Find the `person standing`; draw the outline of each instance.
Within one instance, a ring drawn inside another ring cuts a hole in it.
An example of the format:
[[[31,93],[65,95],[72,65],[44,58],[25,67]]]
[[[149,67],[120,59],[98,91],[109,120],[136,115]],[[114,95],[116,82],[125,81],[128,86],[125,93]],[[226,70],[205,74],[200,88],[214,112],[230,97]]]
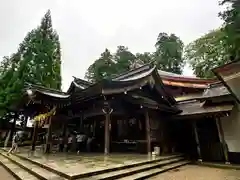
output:
[[[12,145],[11,149],[8,151],[7,155],[8,155],[13,152],[15,153],[18,149],[18,144],[20,140],[20,138],[17,133],[13,136]]]
[[[81,132],[81,133],[76,136],[77,146],[77,153],[80,153],[78,152],[83,151],[84,146],[84,142],[86,138],[86,135],[85,134]]]

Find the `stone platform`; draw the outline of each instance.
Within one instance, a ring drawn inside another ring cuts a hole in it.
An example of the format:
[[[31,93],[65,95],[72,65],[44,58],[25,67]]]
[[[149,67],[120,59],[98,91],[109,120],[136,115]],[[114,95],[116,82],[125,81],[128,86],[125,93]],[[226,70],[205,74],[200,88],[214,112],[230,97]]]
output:
[[[154,157],[150,157],[146,155],[134,154],[117,154],[113,153],[105,157],[101,152],[101,154],[85,153],[76,154],[70,153],[55,153],[47,155],[37,151],[33,154],[31,152],[28,148],[21,148],[19,153],[14,155],[6,156],[6,152],[1,152],[2,156],[10,161],[16,165],[22,168],[39,179],[49,179],[50,175],[56,179],[61,177],[65,179],[74,179],[85,178],[89,177],[98,176],[94,179],[105,179],[112,178],[116,179],[128,176],[135,175],[139,173],[145,172],[154,169],[154,174],[161,171],[157,168],[167,165],[170,169],[174,167],[169,165],[176,163],[176,166],[181,166],[189,163],[183,159],[181,155],[170,155]],[[144,176],[149,175],[145,173]]]

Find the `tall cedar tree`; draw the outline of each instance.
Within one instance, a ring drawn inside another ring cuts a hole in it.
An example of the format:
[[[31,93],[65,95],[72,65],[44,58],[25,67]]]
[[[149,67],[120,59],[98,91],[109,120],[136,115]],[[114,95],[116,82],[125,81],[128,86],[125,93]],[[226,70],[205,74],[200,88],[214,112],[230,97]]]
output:
[[[1,85],[0,92],[0,105],[1,113],[0,115],[4,113],[14,105],[20,101],[23,93],[24,84],[27,82],[41,85],[46,87],[61,90],[61,57],[59,37],[52,27],[52,24],[50,12],[49,10],[44,16],[41,22],[40,26],[28,33],[20,45],[18,51],[9,58],[5,58],[0,67],[0,81]]]

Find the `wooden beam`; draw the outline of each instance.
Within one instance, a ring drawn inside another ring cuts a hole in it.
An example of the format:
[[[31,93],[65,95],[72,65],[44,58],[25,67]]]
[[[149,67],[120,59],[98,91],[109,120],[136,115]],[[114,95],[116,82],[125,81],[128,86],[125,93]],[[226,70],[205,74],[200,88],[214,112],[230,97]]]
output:
[[[197,130],[197,125],[195,120],[192,125],[193,125],[194,135],[195,135],[195,139],[197,146],[198,160],[198,161],[202,162],[202,159],[200,145],[199,138]]]
[[[222,127],[221,121],[219,117],[216,117],[216,122],[219,138],[220,142],[223,148],[224,155],[225,161],[226,164],[230,164],[228,154],[228,150],[226,142],[224,137],[224,133]]]
[[[146,134],[147,148],[147,154],[150,155],[151,155],[151,141],[150,126],[150,122],[148,110],[145,110],[145,116],[146,130]]]

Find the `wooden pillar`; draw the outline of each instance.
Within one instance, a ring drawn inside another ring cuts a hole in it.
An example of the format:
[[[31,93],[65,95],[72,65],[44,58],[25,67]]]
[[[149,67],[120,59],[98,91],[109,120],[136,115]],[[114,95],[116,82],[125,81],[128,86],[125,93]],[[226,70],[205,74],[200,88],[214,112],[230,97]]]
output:
[[[105,155],[109,154],[110,142],[110,136],[109,138],[110,134],[110,115],[111,114],[107,113],[105,115],[105,139],[104,137],[105,141],[104,153]]]
[[[195,138],[195,139],[197,146],[198,160],[198,161],[202,162],[202,159],[200,145],[199,138],[197,128],[196,121],[193,122],[193,127]]]
[[[66,135],[67,127],[67,123],[66,119],[63,119],[62,130],[63,146],[65,146],[66,142]]]
[[[151,140],[150,127],[150,123],[149,114],[147,110],[145,112],[145,118],[146,130],[146,134],[147,148],[147,154],[150,155],[151,155]]]
[[[104,138],[105,142],[103,143],[105,144],[104,149],[104,154],[107,155],[109,154],[110,148],[110,135],[111,125],[111,121],[110,116],[113,110],[112,108],[111,110],[111,108],[107,106],[103,108],[103,111],[105,115],[105,128],[103,129],[105,129],[104,133],[105,131]]]
[[[35,151],[35,148],[37,139],[38,131],[39,121],[35,121],[34,124],[34,128],[32,140],[32,146],[31,150],[34,151]]]
[[[224,137],[224,133],[223,131],[221,122],[219,117],[216,117],[216,122],[219,138],[220,142],[223,148],[224,155],[225,161],[226,164],[230,164],[228,156],[228,150],[226,142]]]
[[[52,138],[52,118],[51,115],[48,119],[49,121],[49,125],[47,134],[46,145],[45,153],[50,153],[51,152]]]
[[[95,138],[96,134],[96,120],[94,118],[93,123],[93,135]]]

